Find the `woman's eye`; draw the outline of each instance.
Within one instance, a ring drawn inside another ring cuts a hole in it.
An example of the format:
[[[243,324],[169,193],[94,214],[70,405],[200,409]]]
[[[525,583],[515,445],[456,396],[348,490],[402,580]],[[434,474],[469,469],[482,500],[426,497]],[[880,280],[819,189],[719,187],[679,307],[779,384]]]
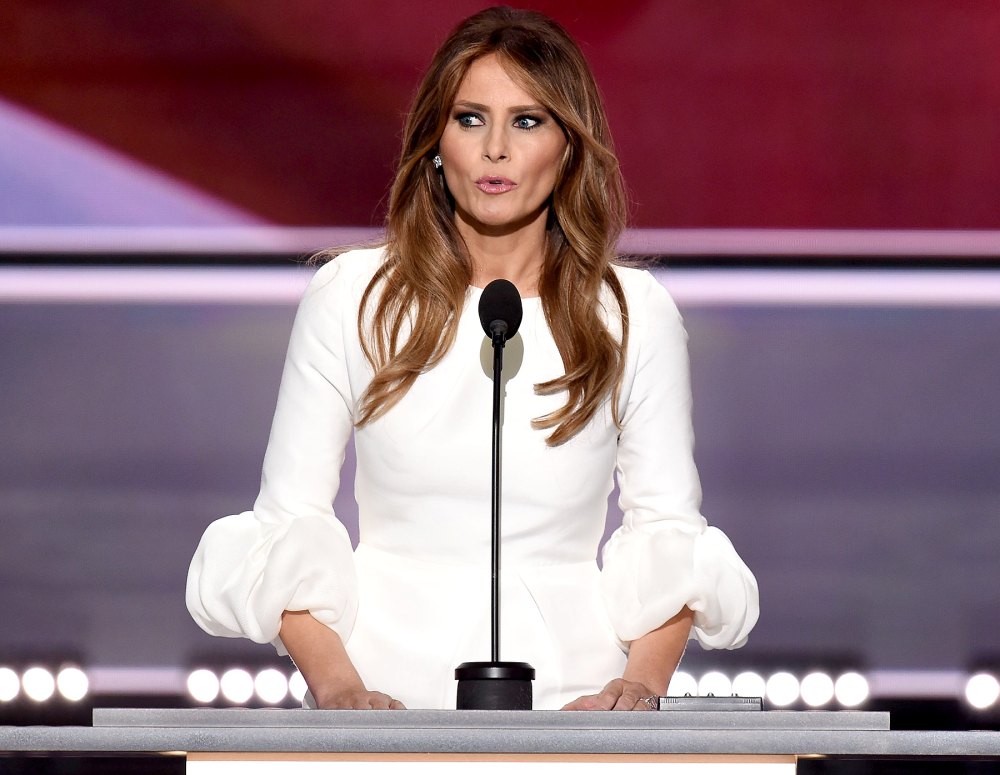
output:
[[[455,117],[460,126],[468,128],[469,127],[482,126],[484,123],[481,117],[473,113],[463,113]]]
[[[530,130],[538,126],[543,122],[539,119],[531,116],[522,116],[515,119],[514,126],[520,129]]]

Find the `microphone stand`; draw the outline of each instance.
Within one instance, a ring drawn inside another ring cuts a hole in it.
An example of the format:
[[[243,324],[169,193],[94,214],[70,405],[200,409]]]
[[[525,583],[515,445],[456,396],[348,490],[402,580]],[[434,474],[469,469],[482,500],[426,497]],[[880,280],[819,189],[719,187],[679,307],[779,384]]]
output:
[[[501,398],[503,357],[506,331],[496,331],[492,337],[493,358],[492,441],[491,502],[491,536],[492,550],[491,573],[492,596],[491,621],[491,661],[495,663],[500,661],[500,551],[502,445]]]
[[[507,321],[495,320],[490,325],[493,350],[492,474],[491,481],[492,552],[491,571],[491,662],[464,662],[454,671],[458,680],[457,709],[489,709],[530,710],[532,706],[532,681],[535,675],[535,669],[525,662],[500,662],[500,537],[501,515],[501,442],[502,436],[501,413],[501,397],[503,354],[508,328]]]

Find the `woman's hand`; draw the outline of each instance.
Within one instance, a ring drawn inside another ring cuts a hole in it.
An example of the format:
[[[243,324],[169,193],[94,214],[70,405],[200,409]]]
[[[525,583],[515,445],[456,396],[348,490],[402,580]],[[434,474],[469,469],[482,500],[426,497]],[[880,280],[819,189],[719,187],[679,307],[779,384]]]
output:
[[[619,678],[611,681],[597,694],[583,696],[565,705],[562,710],[610,710],[643,711],[653,710],[657,708],[655,704],[656,693],[643,684]]]
[[[343,689],[326,695],[321,698],[314,696],[317,708],[322,709],[386,710],[405,710],[403,703],[382,692],[369,691],[362,686],[358,688]]]
[[[681,611],[658,628],[632,642],[623,678],[613,680],[606,685],[600,693],[581,697],[564,706],[563,710],[658,710],[657,696],[666,693],[671,677],[681,657],[693,623],[694,614],[686,605]]]
[[[382,692],[368,690],[350,659],[339,635],[318,621],[307,611],[285,611],[282,616],[280,634],[283,643],[305,679],[317,707],[321,709],[393,710],[405,709],[403,703]]]

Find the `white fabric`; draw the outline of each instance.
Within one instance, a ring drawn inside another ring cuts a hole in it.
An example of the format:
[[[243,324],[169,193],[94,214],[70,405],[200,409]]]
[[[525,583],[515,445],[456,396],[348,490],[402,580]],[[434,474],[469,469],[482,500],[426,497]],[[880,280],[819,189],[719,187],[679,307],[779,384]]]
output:
[[[187,585],[187,605],[198,624],[210,634],[275,642],[283,610],[307,610],[341,635],[368,688],[388,692],[412,708],[454,708],[454,668],[463,661],[489,660],[491,351],[478,320],[479,289],[470,289],[454,346],[439,364],[420,378],[393,411],[356,432],[360,545],[352,557],[348,535],[331,510],[357,403],[372,375],[357,338],[359,299],[382,258],[380,249],[347,252],[318,271],[303,299],[292,332],[258,498],[252,511],[219,520],[209,527],[192,561]],[[616,429],[608,405],[573,440],[554,448],[545,445],[546,432],[533,430],[529,421],[563,405],[565,396],[536,396],[533,385],[560,375],[564,369],[538,299],[524,299],[524,323],[505,351],[503,515],[502,659],[526,661],[536,667],[535,708],[556,708],[622,674],[626,644],[667,621],[686,604],[696,612],[693,635],[707,648],[742,646],[759,613],[756,582],[725,536],[700,515],[700,487],[692,456],[691,404],[685,331],[669,294],[645,271],[618,269],[627,296],[632,329],[621,399],[623,427]],[[605,547],[603,572],[595,562],[617,465],[625,521]]]

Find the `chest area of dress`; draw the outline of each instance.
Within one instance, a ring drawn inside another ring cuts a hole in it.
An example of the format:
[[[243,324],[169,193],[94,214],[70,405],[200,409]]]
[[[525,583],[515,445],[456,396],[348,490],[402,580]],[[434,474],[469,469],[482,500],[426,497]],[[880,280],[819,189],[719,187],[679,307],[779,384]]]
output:
[[[398,406],[358,433],[359,458],[370,466],[368,474],[374,478],[391,477],[395,487],[413,488],[447,486],[452,493],[478,497],[489,490],[492,429],[493,371],[493,348],[482,330],[476,309],[469,304],[463,312],[455,343],[439,364],[420,376]],[[605,406],[577,436],[557,448],[545,444],[550,431],[532,428],[532,420],[560,409],[568,400],[564,392],[539,396],[534,386],[563,375],[564,366],[538,300],[526,300],[521,328],[504,348],[504,365],[501,382],[504,499],[537,498],[540,483],[550,495],[572,501],[591,490],[604,491],[614,465],[618,433]]]

